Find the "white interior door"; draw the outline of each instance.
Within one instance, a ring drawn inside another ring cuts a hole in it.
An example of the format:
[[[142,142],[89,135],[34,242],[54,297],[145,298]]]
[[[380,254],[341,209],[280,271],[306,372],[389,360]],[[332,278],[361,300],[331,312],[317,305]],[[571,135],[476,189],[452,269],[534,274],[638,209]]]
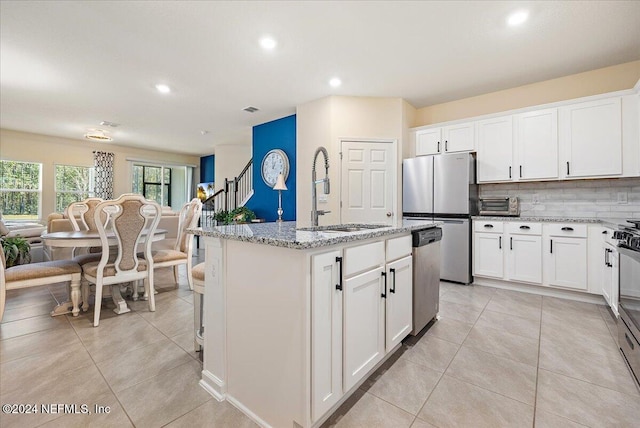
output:
[[[341,194],[341,223],[392,224],[395,215],[394,208],[396,177],[395,145],[392,141],[384,142],[342,141]]]

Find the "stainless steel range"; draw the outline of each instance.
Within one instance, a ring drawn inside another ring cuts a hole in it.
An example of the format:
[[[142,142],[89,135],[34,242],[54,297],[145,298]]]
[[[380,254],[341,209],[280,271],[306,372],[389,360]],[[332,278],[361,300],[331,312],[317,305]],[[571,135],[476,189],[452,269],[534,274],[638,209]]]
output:
[[[631,371],[637,386],[640,388],[640,220],[627,220],[628,224],[620,225],[620,229],[614,233],[614,238],[619,240],[618,248],[619,256],[619,308],[618,333],[620,350],[627,364]]]

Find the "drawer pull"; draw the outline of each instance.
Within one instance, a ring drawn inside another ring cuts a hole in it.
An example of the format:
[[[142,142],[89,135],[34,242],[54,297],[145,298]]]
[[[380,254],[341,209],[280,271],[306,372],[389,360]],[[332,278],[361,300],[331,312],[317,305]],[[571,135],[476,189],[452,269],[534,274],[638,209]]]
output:
[[[513,250],[513,239],[514,238],[510,237],[510,250]]]
[[[499,249],[502,249],[502,236],[500,236],[499,239]]]
[[[564,231],[573,231],[575,230],[571,227],[562,227],[561,230]]]
[[[525,230],[530,230],[530,226],[523,225],[519,227],[520,229]]]
[[[604,230],[603,232],[602,230],[602,234],[608,234],[608,231]]]
[[[553,251],[553,241],[551,238],[550,243],[550,252],[552,255]]]
[[[626,332],[625,333],[625,338],[627,342],[631,349],[632,350],[634,349],[634,345],[630,338],[628,336]]]
[[[492,228],[495,227],[491,224],[485,224],[484,227],[487,228]]]

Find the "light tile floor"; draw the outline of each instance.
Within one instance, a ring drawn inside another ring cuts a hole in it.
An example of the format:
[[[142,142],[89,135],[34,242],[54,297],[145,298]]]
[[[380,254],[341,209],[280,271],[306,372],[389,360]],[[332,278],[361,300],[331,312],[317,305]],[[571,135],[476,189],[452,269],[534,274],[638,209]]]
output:
[[[419,337],[407,339],[402,348],[361,386],[324,426],[355,427],[637,427],[640,420],[640,393],[635,387],[616,347],[614,322],[605,307],[484,287],[441,283],[441,319]],[[198,386],[201,364],[193,348],[193,301],[182,269],[177,287],[168,268],[157,277],[156,313],[148,312],[147,301],[129,302],[133,312],[119,316],[104,308],[99,328],[91,327],[92,311],[75,318],[68,316],[52,318],[47,313],[65,293],[65,284],[8,292],[5,316],[0,327],[0,403],[54,403],[110,406],[110,414],[35,414],[19,416],[0,414],[0,427],[163,427],[248,427],[256,425],[228,403],[219,403]]]

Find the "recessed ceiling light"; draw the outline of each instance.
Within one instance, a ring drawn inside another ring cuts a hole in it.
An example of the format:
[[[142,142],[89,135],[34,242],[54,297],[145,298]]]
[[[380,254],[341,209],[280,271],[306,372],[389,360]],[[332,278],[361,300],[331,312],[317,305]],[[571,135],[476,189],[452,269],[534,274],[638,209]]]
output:
[[[201,130],[200,133],[202,136],[206,135],[210,133],[210,131],[206,130]]]
[[[266,37],[261,38],[259,42],[262,47],[266,50],[273,50],[277,45],[277,44],[276,40],[270,37],[266,36]]]
[[[335,87],[333,88],[341,86],[342,82],[339,78],[335,77],[329,81],[330,86]]]
[[[116,127],[120,126],[120,124],[108,121],[101,121],[100,124],[102,126],[107,126],[115,128]]]
[[[85,138],[90,140],[103,142],[108,141],[112,141],[113,139],[105,134],[105,131],[92,129],[88,133],[84,135]]]
[[[519,11],[515,12],[508,17],[507,22],[509,26],[517,26],[522,24],[526,21],[527,21],[529,13],[525,10],[521,10],[523,11]]]
[[[171,88],[167,85],[165,84],[156,84],[155,86],[156,88],[160,93],[167,94],[171,92]]]

